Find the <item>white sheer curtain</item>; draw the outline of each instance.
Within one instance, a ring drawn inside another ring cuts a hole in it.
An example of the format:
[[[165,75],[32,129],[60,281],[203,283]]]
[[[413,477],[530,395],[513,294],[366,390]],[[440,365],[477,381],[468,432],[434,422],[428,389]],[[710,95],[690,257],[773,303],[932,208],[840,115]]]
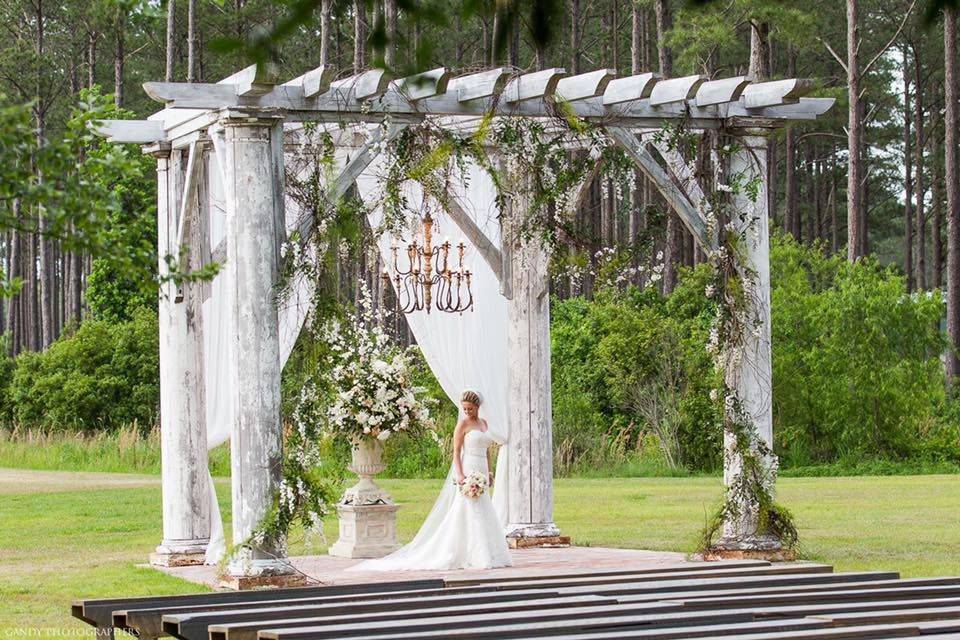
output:
[[[451,401],[458,405],[461,392],[468,387],[480,392],[484,400],[480,415],[487,420],[494,439],[503,444],[499,450],[493,500],[501,524],[506,525],[508,496],[507,485],[509,462],[507,411],[507,304],[500,292],[498,279],[470,241],[440,207],[433,203],[436,239],[446,235],[467,245],[466,258],[473,274],[472,283],[476,310],[460,314],[416,312],[407,316],[411,329],[428,364]],[[232,347],[229,337],[229,313],[232,287],[226,269],[210,283],[211,294],[203,306],[205,383],[208,448],[212,449],[229,440],[233,422],[233,409],[229,387],[219,373],[227,370]],[[452,188],[469,215],[495,245],[500,243],[495,187],[484,169],[468,163],[466,180],[455,182]],[[278,303],[282,363],[288,359],[309,311],[315,283],[302,276],[296,277]],[[212,136],[215,153],[210,155],[210,242],[215,248],[225,236],[226,227],[223,188],[226,179],[216,157],[223,154],[224,138],[214,131]],[[380,165],[376,160],[357,180],[359,194],[371,208],[370,223],[376,229],[383,215],[378,203],[380,197],[377,176]],[[210,477],[211,515],[211,534],[206,556],[207,563],[214,564],[220,560],[226,549],[222,519]],[[443,513],[453,494],[448,482],[423,526],[424,531]],[[286,222],[288,231],[292,228],[300,213],[297,203],[286,198]],[[407,183],[404,187],[411,203],[421,203],[424,194],[416,183]],[[385,265],[391,266],[390,237],[379,238],[378,246]],[[340,163],[346,161],[341,151]]]
[[[491,435],[500,443],[493,497],[494,506],[503,526],[507,525],[508,501],[507,484],[509,461],[507,410],[507,302],[500,292],[500,283],[490,266],[483,261],[474,245],[436,202],[430,202],[431,212],[434,218],[434,238],[441,242],[445,235],[455,242],[463,241],[467,246],[465,259],[473,274],[472,283],[476,309],[460,314],[418,311],[407,315],[407,320],[426,361],[446,394],[458,406],[461,392],[467,388],[479,391],[483,398],[480,414],[487,420]],[[470,216],[497,247],[500,241],[494,185],[483,169],[469,163],[466,179],[458,182],[454,190]],[[373,163],[357,180],[358,191],[371,211],[370,222],[374,229],[381,223],[383,213],[379,206],[377,163]],[[384,264],[392,269],[391,237],[384,235],[379,238],[378,245]],[[418,183],[407,182],[403,189],[410,204],[423,202],[423,192]],[[441,496],[433,511],[441,511]]]

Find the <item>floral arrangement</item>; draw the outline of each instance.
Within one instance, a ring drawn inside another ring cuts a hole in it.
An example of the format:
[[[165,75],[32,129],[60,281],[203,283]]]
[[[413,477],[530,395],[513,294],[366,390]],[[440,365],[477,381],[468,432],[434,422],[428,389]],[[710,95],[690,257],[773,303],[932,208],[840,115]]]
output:
[[[477,472],[472,472],[466,476],[462,483],[458,484],[460,494],[468,498],[477,498],[485,493],[488,486],[488,482],[487,478],[484,474]]]
[[[336,318],[321,323],[316,336],[327,349],[327,354],[316,368],[317,374],[304,385],[295,414],[296,420],[322,424],[323,435],[341,436],[354,443],[364,439],[386,440],[395,433],[419,434],[434,427],[430,412],[431,401],[423,397],[425,390],[412,384],[413,358],[411,353],[395,346],[381,327],[380,318],[372,309],[369,293],[363,292],[355,315],[346,321]],[[323,402],[318,391],[323,387],[331,393]]]

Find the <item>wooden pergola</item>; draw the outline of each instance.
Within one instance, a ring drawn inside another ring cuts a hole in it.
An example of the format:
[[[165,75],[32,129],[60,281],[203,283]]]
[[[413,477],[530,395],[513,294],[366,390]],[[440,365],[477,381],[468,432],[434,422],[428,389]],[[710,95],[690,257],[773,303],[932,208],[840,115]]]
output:
[[[697,75],[665,79],[651,72],[621,78],[606,68],[569,77],[561,68],[524,73],[505,67],[456,77],[445,67],[397,80],[379,68],[331,82],[333,71],[322,66],[281,84],[273,74],[253,66],[214,84],[146,82],[145,91],[166,107],[146,120],[102,121],[97,130],[112,141],[140,144],[158,160],[158,242],[160,255],[182,255],[183,266],[194,268],[211,261],[224,262],[232,277],[234,357],[227,377],[236,410],[232,433],[233,539],[246,540],[270,505],[278,483],[281,457],[280,365],[275,287],[281,267],[280,245],[284,240],[284,123],[390,123],[386,137],[428,119],[474,118],[492,113],[496,117],[555,118],[559,99],[578,117],[599,124],[656,187],[705,251],[714,247],[705,217],[706,197],[683,158],[645,134],[669,122],[682,122],[690,129],[715,129],[738,134],[741,145],[731,159],[731,171],[761,178],[761,193],[756,199],[734,194],[734,214],[755,221],[756,236],[746,249],[747,267],[756,272],[762,330],[747,337],[750,366],[742,365],[735,385],[763,440],[772,447],[768,201],[766,195],[767,135],[791,122],[814,119],[828,110],[834,100],[802,97],[814,88],[811,82],[795,79],[755,83],[745,76],[713,80]],[[509,410],[511,455],[509,536],[532,543],[560,536],[553,519],[548,273],[548,251],[538,243],[509,240],[500,249],[484,236],[452,193],[447,211],[498,276],[510,310]],[[158,548],[159,562],[189,562],[206,546],[210,524],[203,389],[201,315],[204,286],[188,282],[178,291],[169,283],[160,296],[163,541]],[[228,232],[225,246],[209,247],[204,234],[207,206],[201,177],[214,153],[224,176]],[[332,201],[344,195],[375,157],[379,134],[361,145],[342,135],[337,144],[353,147],[349,159],[325,193]],[[749,550],[770,543],[756,538],[749,522],[728,523],[723,542],[731,548]],[[244,569],[231,565],[230,572],[285,573],[287,565],[269,548]],[[314,220],[305,216],[297,225],[302,241],[309,237]],[[736,456],[725,455],[726,478],[737,471]],[[213,130],[224,142],[222,150],[210,144]],[[519,200],[506,203],[511,211],[528,205]]]

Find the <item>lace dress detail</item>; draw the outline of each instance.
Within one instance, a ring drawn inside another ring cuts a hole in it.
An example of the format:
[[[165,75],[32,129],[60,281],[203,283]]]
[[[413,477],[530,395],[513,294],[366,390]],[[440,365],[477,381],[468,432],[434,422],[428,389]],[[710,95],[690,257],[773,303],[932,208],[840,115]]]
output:
[[[348,570],[395,570],[430,570],[481,569],[510,566],[512,562],[502,525],[495,512],[489,491],[476,498],[467,498],[456,490],[439,526],[431,527],[424,526],[411,543],[385,557],[364,561]],[[461,459],[464,475],[474,472],[488,474],[487,450],[494,441],[487,432],[472,429],[464,437]]]

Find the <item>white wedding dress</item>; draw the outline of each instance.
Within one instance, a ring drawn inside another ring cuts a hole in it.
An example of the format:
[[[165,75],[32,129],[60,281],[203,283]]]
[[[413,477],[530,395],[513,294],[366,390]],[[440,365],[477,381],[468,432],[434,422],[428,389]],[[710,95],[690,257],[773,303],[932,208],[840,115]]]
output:
[[[469,498],[462,495],[453,483],[451,474],[447,478],[437,502],[418,533],[409,544],[382,558],[367,560],[351,567],[347,571],[384,571],[482,569],[510,566],[512,562],[502,525],[496,513],[488,491],[476,498]],[[488,476],[487,449],[495,442],[488,432],[472,429],[464,435],[461,459],[464,476],[476,471]]]

